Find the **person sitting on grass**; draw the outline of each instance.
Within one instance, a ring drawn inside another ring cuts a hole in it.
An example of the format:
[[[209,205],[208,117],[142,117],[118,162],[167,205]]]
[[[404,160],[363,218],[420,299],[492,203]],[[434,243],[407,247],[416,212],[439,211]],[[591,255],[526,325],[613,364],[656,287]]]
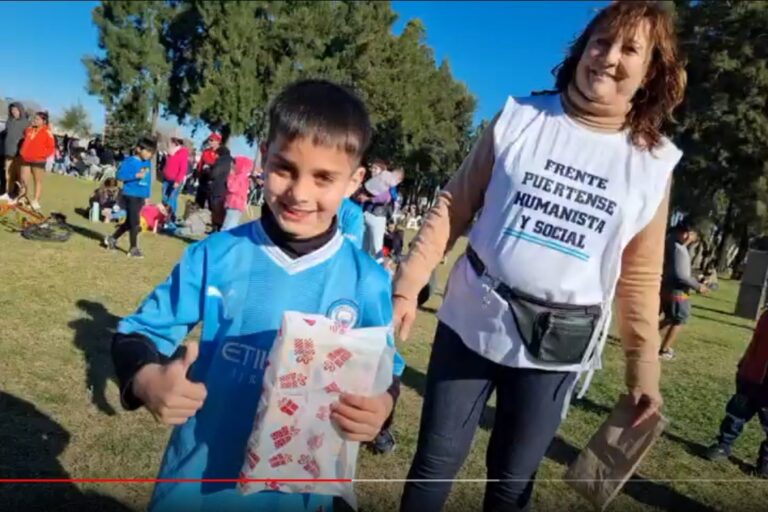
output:
[[[113,178],[107,178],[94,192],[89,201],[91,209],[96,208],[105,223],[109,223],[112,219],[114,209],[118,204],[120,197],[120,189],[117,179]]]
[[[192,479],[186,482],[173,481],[157,483],[149,507],[152,512],[186,510],[333,511],[333,497],[314,494],[285,494],[271,490],[242,496],[236,487],[261,394],[265,363],[285,311],[322,314],[353,328],[389,326],[391,322],[391,285],[388,273],[338,232],[337,213],[342,199],[358,188],[365,170],[359,165],[371,138],[371,125],[363,102],[345,88],[326,81],[309,80],[292,84],[280,93],[269,108],[267,137],[261,151],[265,173],[265,201],[261,219],[215,234],[189,248],[166,281],[156,288],[134,314],[120,321],[111,349],[125,409],[147,408],[158,421],[174,427],[159,473],[159,479]],[[330,419],[348,441],[372,441],[393,410],[400,382],[396,378],[389,391],[374,397],[343,394],[333,405]],[[181,346],[183,339],[202,321],[200,342]],[[402,373],[403,361],[395,355],[394,374]]]
[[[104,245],[109,251],[117,248],[117,241],[126,231],[130,231],[130,249],[128,253],[128,257],[143,258],[142,254],[138,247],[138,237],[141,225],[140,214],[146,200],[150,195],[150,169],[152,156],[156,150],[156,144],[154,140],[147,138],[143,138],[137,143],[133,156],[125,159],[119,167],[116,178],[124,183],[122,193],[127,218],[126,222],[122,223],[111,236],[107,236],[104,241]]]
[[[681,221],[674,228],[666,240],[661,292],[661,307],[664,317],[660,325],[660,331],[666,330],[661,346],[660,353],[661,360],[673,360],[676,354],[672,348],[680,332],[690,316],[691,307],[689,297],[691,288],[701,294],[708,293],[709,289],[706,285],[697,281],[691,274],[691,258],[687,248],[697,240],[697,232],[685,221]]]
[[[754,331],[751,342],[739,363],[736,378],[736,392],[726,405],[726,416],[722,421],[716,443],[708,449],[706,456],[710,461],[730,457],[733,444],[743,431],[744,425],[757,415],[767,438],[760,446],[756,465],[756,474],[763,478],[768,478],[768,311],[764,311],[761,316]]]

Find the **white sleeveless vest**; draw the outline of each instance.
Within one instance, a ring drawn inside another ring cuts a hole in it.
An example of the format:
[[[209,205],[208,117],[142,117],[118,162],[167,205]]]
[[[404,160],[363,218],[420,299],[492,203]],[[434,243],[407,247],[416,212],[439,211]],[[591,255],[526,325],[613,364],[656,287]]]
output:
[[[558,94],[522,98],[509,98],[495,126],[494,135],[495,162],[485,196],[483,209],[469,236],[470,243],[487,267],[488,278],[479,278],[462,255],[452,271],[438,318],[458,334],[468,347],[484,357],[505,366],[579,372],[597,369],[610,322],[610,313],[624,248],[652,219],[661,203],[671,172],[683,154],[669,141],[654,151],[641,151],[631,144],[627,132],[613,134],[599,133],[578,125],[564,113]],[[527,351],[520,339],[507,303],[492,291],[494,279],[542,299],[577,305],[602,305],[604,313],[589,350],[579,365],[554,365],[537,362]]]

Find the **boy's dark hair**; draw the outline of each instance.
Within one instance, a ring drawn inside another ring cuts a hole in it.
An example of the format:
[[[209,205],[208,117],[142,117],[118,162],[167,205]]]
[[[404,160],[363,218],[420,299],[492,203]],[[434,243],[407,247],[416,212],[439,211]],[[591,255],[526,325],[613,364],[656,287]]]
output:
[[[675,233],[679,234],[696,231],[692,222],[686,219],[680,221],[672,228]]]
[[[147,150],[153,153],[156,152],[157,144],[155,140],[149,137],[142,137],[138,142],[136,146],[138,149],[142,149]]]
[[[363,101],[349,89],[325,80],[300,80],[286,87],[273,101],[269,109],[269,126],[267,144],[271,144],[280,135],[288,141],[311,136],[314,144],[326,146],[335,146],[360,161],[367,149],[370,142],[372,130],[368,113]]]

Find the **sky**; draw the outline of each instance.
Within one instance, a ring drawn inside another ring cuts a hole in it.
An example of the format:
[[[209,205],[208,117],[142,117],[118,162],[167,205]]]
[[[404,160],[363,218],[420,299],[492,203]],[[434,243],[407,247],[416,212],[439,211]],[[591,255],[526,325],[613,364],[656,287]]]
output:
[[[444,59],[449,61],[455,77],[465,83],[479,101],[474,121],[493,117],[509,95],[527,95],[533,90],[552,87],[551,69],[561,60],[568,45],[605,1],[521,2],[426,2],[405,1],[392,3],[399,18],[393,30],[398,35],[409,19],[420,18],[426,28],[426,43],[434,49],[438,63]],[[0,2],[0,19],[4,20],[0,36],[0,96],[34,100],[56,116],[65,108],[78,102],[82,103],[90,114],[93,127],[98,133],[104,126],[104,110],[98,99],[86,92],[86,71],[81,61],[84,55],[98,52],[98,35],[90,14],[97,2],[10,2]],[[234,154],[254,154],[240,137],[231,143]],[[195,140],[200,141],[208,131],[198,130]],[[176,126],[175,120],[163,120],[161,124]]]

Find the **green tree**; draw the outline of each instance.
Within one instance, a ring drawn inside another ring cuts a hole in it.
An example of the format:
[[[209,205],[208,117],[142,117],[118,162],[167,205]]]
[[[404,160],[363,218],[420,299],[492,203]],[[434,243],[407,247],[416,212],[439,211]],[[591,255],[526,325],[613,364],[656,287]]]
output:
[[[89,136],[91,131],[91,125],[88,113],[82,104],[78,103],[67,108],[63,111],[62,115],[57,124],[62,129],[73,132],[83,137]]]
[[[677,139],[685,154],[676,175],[673,204],[677,209],[698,216],[717,218],[719,243],[717,250],[718,267],[725,268],[727,251],[735,238],[743,247],[750,237],[761,232],[766,225],[766,179],[768,168],[768,39],[765,29],[768,24],[768,4],[761,2],[746,2],[703,0],[699,2],[677,2],[681,41],[688,57],[688,86],[686,98],[678,114]]]

